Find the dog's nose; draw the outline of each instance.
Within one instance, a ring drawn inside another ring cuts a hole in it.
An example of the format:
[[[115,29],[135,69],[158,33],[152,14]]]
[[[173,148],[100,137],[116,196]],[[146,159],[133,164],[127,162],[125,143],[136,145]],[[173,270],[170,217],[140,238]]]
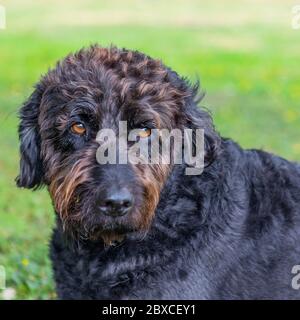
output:
[[[120,190],[111,192],[107,192],[106,197],[102,199],[101,200],[99,204],[99,208],[102,213],[106,215],[113,216],[113,217],[122,216],[129,212],[129,211],[132,207],[133,203],[133,196],[128,189],[122,189]]]

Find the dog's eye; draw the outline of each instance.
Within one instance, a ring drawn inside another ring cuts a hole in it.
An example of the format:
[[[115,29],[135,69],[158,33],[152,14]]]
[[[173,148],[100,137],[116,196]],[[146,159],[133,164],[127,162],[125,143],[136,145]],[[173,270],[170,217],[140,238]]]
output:
[[[151,129],[147,128],[143,128],[139,130],[138,134],[141,138],[145,138],[150,136],[151,134]]]
[[[77,122],[73,124],[72,123],[71,130],[74,134],[81,135],[85,134],[86,130],[85,126],[83,126],[85,125],[79,122]]]

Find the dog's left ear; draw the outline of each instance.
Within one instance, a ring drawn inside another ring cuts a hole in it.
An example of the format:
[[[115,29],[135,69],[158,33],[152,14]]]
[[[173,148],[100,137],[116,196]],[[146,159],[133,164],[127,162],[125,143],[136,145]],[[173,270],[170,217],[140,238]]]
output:
[[[20,145],[20,171],[19,176],[15,179],[18,187],[32,188],[37,189],[43,182],[43,168],[40,153],[40,140],[38,124],[39,109],[42,95],[38,87],[20,109],[20,115],[19,133]]]
[[[220,151],[221,139],[219,135],[216,131],[213,124],[212,118],[208,112],[197,105],[200,99],[197,101],[191,101],[187,103],[185,112],[187,121],[187,127],[193,129],[204,129],[204,145],[205,159],[204,157],[205,163],[205,167],[209,166],[217,157]],[[193,143],[197,143],[194,140]]]

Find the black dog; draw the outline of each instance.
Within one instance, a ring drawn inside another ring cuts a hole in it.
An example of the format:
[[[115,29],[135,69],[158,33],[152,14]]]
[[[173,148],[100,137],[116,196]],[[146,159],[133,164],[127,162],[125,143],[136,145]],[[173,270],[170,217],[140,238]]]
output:
[[[197,89],[160,62],[137,52],[95,46],[67,57],[41,79],[31,97],[22,107],[20,116],[21,166],[17,183],[19,187],[36,188],[46,184],[52,197],[57,216],[57,224],[52,237],[51,252],[58,297],[65,299],[255,299],[300,298],[293,267],[300,264],[300,166],[259,150],[243,150],[233,141],[221,138],[214,129],[209,115],[201,108],[197,107]],[[109,128],[117,132],[119,120],[126,120],[130,129],[140,129],[140,139],[150,139],[153,128],[204,129],[205,169],[201,175],[185,175],[186,164],[157,165],[99,164],[95,158],[99,144],[95,139],[100,128]]]

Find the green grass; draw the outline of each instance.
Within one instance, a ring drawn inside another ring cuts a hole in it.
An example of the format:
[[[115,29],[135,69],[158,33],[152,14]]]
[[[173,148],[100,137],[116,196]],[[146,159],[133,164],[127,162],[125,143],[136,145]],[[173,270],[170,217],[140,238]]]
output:
[[[292,160],[300,160],[299,126],[300,122],[299,42],[300,32],[291,29],[290,22],[291,5],[286,1],[245,1],[228,0],[225,5],[213,0],[202,6],[200,1],[146,1],[114,0],[107,2],[94,0],[65,2],[53,1],[30,1],[12,0],[6,2],[7,16],[7,30],[0,30],[0,193],[0,265],[5,266],[7,274],[7,287],[15,289],[17,299],[50,299],[55,297],[50,264],[48,257],[48,243],[54,218],[50,200],[45,190],[34,192],[16,189],[14,179],[18,172],[17,110],[32,90],[32,86],[57,60],[69,52],[96,42],[105,45],[113,44],[143,51],[152,56],[160,58],[167,64],[182,74],[194,78],[200,75],[202,87],[207,93],[202,104],[211,110],[218,130],[224,136],[229,136],[236,140],[244,147],[263,148]]]

